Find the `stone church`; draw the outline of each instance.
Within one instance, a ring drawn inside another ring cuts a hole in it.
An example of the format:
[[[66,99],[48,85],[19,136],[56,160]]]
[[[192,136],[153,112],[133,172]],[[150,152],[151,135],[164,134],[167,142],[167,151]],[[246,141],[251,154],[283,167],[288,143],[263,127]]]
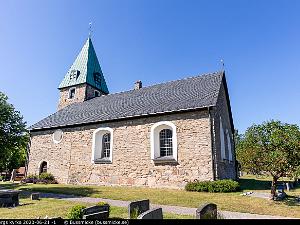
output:
[[[187,182],[197,180],[212,180],[229,178],[236,179],[237,173],[233,138],[234,128],[228,91],[224,71],[211,73],[144,87],[141,81],[136,82],[132,90],[116,93],[109,93],[108,88],[90,37],[89,37],[59,86],[60,94],[57,111],[33,125],[29,129],[31,138],[29,152],[28,174],[52,173],[59,183],[107,185],[118,185],[177,188],[183,188]]]

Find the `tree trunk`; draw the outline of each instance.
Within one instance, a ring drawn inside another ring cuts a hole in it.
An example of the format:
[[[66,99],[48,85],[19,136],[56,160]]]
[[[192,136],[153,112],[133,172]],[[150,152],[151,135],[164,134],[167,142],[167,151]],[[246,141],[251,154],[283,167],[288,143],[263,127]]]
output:
[[[275,200],[276,194],[276,187],[278,178],[277,177],[273,177],[271,188],[271,196],[272,200]]]

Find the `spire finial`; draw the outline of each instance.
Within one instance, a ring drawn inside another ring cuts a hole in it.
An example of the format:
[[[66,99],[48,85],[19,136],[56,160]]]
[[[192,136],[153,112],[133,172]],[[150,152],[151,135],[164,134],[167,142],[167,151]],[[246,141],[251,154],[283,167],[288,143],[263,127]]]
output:
[[[222,71],[226,70],[225,69],[225,64],[223,59],[220,60],[221,63]]]
[[[89,25],[89,38],[91,38],[92,28],[92,22],[90,22]]]

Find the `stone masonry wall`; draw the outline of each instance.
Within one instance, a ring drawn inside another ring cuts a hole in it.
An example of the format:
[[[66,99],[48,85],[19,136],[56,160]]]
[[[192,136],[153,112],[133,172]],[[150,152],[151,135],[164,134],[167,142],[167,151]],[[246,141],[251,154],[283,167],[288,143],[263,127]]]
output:
[[[235,158],[235,152],[233,140],[233,135],[231,131],[230,117],[228,109],[228,104],[226,98],[225,88],[223,83],[222,83],[217,102],[217,106],[214,108],[213,113],[214,132],[215,140],[214,145],[215,163],[216,179],[225,179],[229,178],[232,179],[236,179]],[[221,115],[224,132],[225,142],[225,151],[226,159],[224,160],[221,159],[221,153],[220,130],[220,117]],[[227,142],[226,128],[228,130],[231,138],[231,146],[233,157],[233,161],[229,161],[229,152]]]
[[[73,103],[78,102],[82,102],[84,101],[92,98],[95,97],[95,91],[96,89],[89,85],[85,84],[81,84],[76,86],[64,88],[60,90],[60,96],[58,106],[58,110],[59,110]],[[71,99],[69,99],[69,91],[71,88],[75,88],[75,97]],[[98,90],[101,96],[102,92]]]
[[[31,133],[31,143],[28,174],[38,174],[39,170],[39,166],[42,161],[47,161],[48,165],[48,172],[52,173],[60,183],[86,184],[143,186],[154,187],[183,188],[188,181],[199,180],[213,180],[211,153],[210,121],[208,117],[208,111],[206,110],[199,111],[148,117],[131,120],[103,123],[73,128],[63,128],[63,138],[60,143],[55,144],[52,139],[52,135],[55,130],[49,130]],[[152,162],[150,150],[150,130],[152,125],[160,121],[170,121],[176,125],[178,146],[178,164],[171,164],[157,165]],[[109,127],[113,129],[114,140],[113,141],[113,159],[111,164],[95,164],[91,163],[92,151],[92,139],[93,131],[100,127]]]

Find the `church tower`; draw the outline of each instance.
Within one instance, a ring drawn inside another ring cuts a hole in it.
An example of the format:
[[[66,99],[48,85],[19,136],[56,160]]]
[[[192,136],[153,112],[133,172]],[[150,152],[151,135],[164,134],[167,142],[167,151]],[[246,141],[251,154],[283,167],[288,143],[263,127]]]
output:
[[[105,95],[109,93],[97,56],[93,46],[90,36],[85,43],[77,57],[60,84],[58,88],[60,92],[60,96],[58,106],[58,110],[59,110],[73,103],[78,102],[82,102],[101,95]]]

